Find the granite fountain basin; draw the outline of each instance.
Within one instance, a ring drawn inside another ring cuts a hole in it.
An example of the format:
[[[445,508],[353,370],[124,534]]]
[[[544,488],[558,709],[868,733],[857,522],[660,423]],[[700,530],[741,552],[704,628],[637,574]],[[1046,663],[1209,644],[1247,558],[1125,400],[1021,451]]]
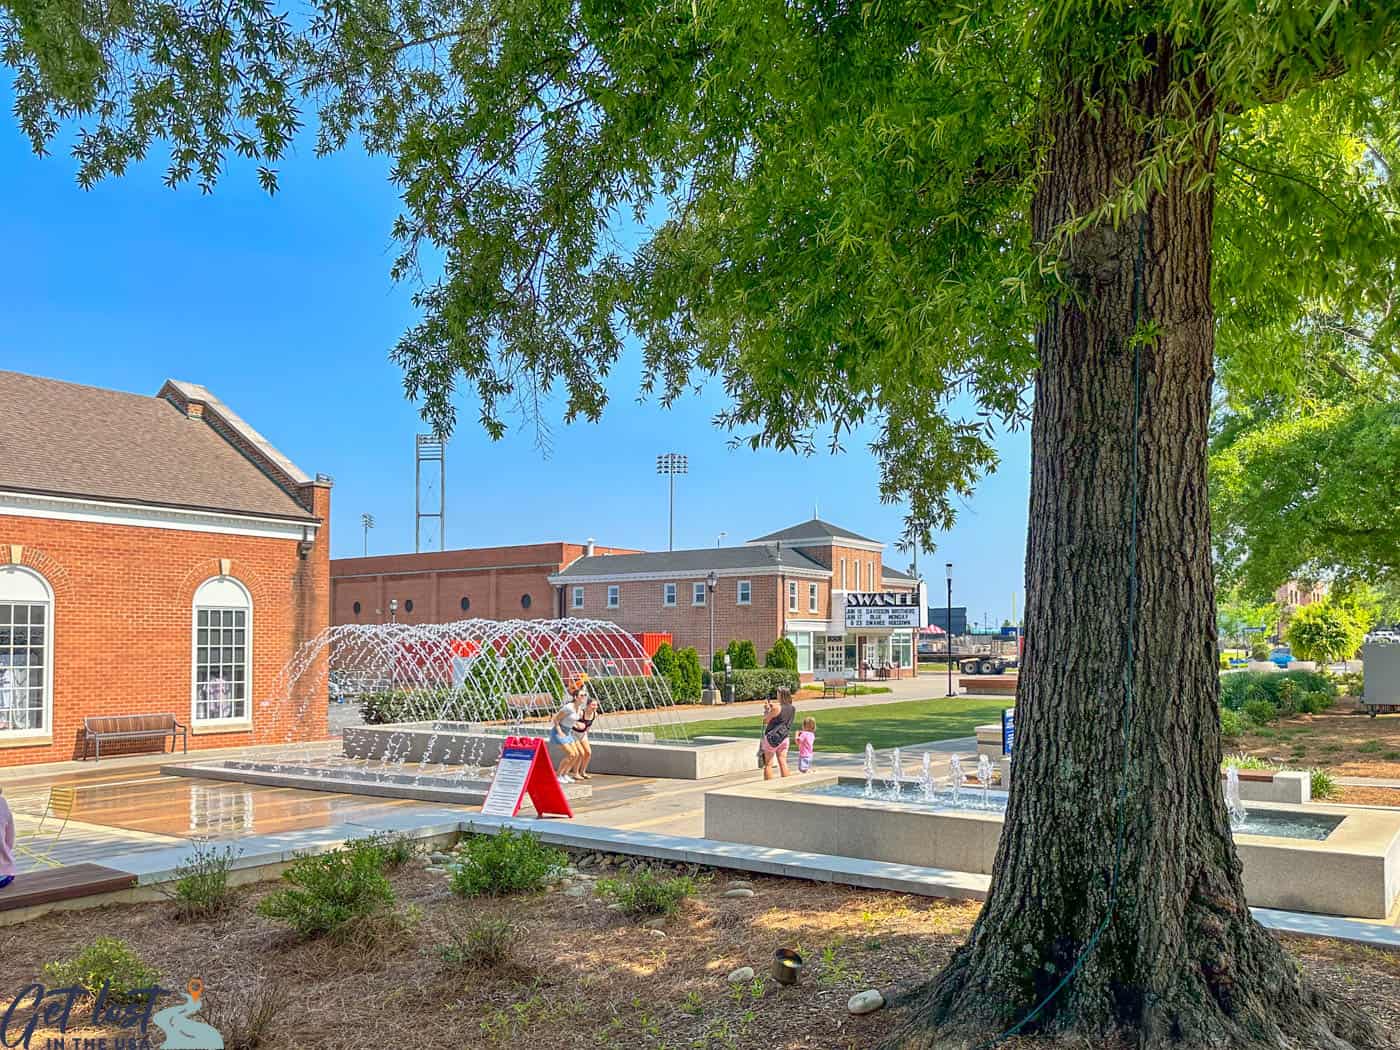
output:
[[[874,783],[875,797],[865,797],[863,778],[791,778],[709,791],[705,796],[705,838],[990,875],[1004,818],[1005,792],[967,788],[959,794],[970,806],[955,808],[944,799],[924,802],[921,784],[905,780],[898,798],[882,797],[890,791],[880,779]],[[1375,919],[1387,918],[1400,892],[1400,811],[1318,805],[1278,804],[1249,806],[1253,822],[1235,833],[1248,902],[1255,906]]]

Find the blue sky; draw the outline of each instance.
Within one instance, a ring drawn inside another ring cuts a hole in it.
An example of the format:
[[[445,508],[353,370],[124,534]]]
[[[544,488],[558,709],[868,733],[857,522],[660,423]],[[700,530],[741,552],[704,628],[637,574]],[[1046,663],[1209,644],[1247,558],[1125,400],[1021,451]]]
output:
[[[3,367],[88,384],[154,394],[167,376],[202,383],[226,401],[306,470],[333,475],[332,554],[343,557],[361,552],[360,514],[375,515],[370,552],[400,552],[413,547],[413,442],[422,424],[386,354],[415,316],[408,287],[391,284],[389,227],[398,205],[383,162],[355,152],[317,161],[306,147],[280,166],[281,190],[274,198],[260,192],[250,171],[235,167],[211,196],[163,187],[161,154],[116,181],[81,191],[66,154],[36,158],[9,119],[0,131],[0,197],[11,203],[0,218],[0,316],[5,317]],[[669,411],[636,399],[640,372],[635,357],[614,372],[611,404],[601,424],[554,425],[552,453],[543,457],[526,429],[494,444],[477,428],[475,404],[463,400],[447,460],[447,539],[449,548],[565,538],[664,550],[667,540],[666,486],[654,468],[656,454],[673,450],[689,455],[690,475],[677,481],[676,547],[739,542],[808,518],[819,505],[822,517],[885,542],[898,535],[903,508],[878,501],[878,464],[862,443],[852,442],[844,454],[806,457],[732,449],[710,420],[723,401],[717,384]],[[920,564],[940,605],[944,560],[956,562],[955,604],[967,604],[973,619],[1009,617],[1013,590],[1021,606],[1028,488],[1028,432],[1001,438],[1002,467],[961,511],[959,523]],[[907,557],[887,549],[889,563],[905,568]],[[9,88],[0,86],[0,108],[10,113]]]

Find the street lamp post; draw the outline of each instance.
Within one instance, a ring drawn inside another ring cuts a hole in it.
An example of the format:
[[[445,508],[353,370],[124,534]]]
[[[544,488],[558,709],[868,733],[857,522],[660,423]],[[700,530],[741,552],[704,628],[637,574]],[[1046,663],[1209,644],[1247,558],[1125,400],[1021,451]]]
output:
[[[658,475],[667,475],[669,479],[669,531],[668,550],[674,550],[674,477],[679,474],[683,475],[688,473],[688,459],[686,455],[672,452],[657,456],[656,467]]]
[[[717,574],[712,569],[706,577],[707,593],[707,603],[709,607],[709,619],[710,623],[709,636],[709,666],[713,677],[715,646],[715,627],[714,594],[717,584]]]
[[[398,603],[397,599],[391,599],[389,603],[389,607],[391,619],[391,622],[396,623],[396,618],[398,607]]]
[[[947,587],[947,617],[945,623],[947,634],[947,697],[952,697],[956,695],[953,688],[953,677],[952,668],[953,664],[951,618],[952,576],[953,563],[947,562],[945,568]]]

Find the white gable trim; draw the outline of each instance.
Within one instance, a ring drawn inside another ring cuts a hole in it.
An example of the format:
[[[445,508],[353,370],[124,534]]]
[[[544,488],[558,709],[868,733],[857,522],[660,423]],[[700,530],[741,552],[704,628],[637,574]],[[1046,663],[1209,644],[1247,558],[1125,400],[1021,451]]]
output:
[[[289,519],[264,518],[233,513],[148,505],[25,493],[0,490],[0,515],[184,531],[250,536],[275,539],[314,540],[320,524]]]

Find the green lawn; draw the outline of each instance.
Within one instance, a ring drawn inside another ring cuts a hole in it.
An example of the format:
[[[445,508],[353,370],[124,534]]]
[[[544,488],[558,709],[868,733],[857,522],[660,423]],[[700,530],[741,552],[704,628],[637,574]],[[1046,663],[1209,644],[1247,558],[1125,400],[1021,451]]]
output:
[[[810,712],[817,722],[816,749],[820,751],[861,752],[868,741],[878,749],[973,735],[977,724],[999,723],[1002,710],[1012,705],[1008,698],[924,699],[850,708],[819,709]],[[671,736],[678,727],[686,737],[704,735],[747,736],[758,739],[762,720],[761,709],[743,718],[696,721],[665,727],[664,732]],[[797,704],[799,722],[807,714],[800,699]]]

